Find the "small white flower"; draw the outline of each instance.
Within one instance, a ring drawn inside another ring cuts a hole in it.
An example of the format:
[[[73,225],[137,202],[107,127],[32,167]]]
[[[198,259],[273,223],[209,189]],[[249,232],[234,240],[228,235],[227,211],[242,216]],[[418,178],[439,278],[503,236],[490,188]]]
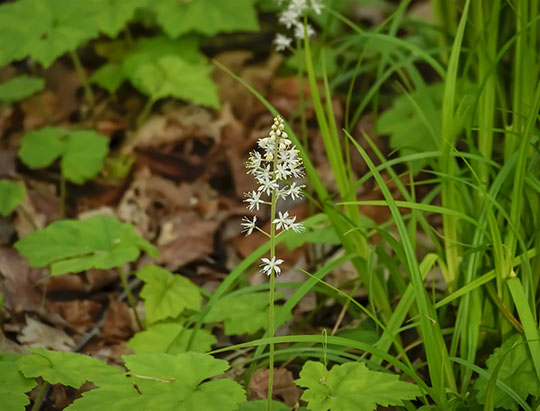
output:
[[[294,200],[302,197],[302,193],[301,190],[306,186],[302,185],[296,185],[296,182],[293,182],[286,191],[285,193],[286,195],[291,197],[292,200]]]
[[[275,171],[277,180],[278,179],[287,179],[288,176],[291,175],[291,172],[287,166],[283,163],[278,163],[276,166],[276,171]]]
[[[302,15],[306,10],[308,8],[306,0],[292,0],[289,6],[289,9],[295,11],[298,15]]]
[[[248,208],[248,210],[253,211],[255,208],[258,212],[259,211],[259,207],[263,202],[263,200],[261,200],[261,194],[263,193],[256,191],[252,191],[252,192],[246,194],[247,198],[243,201],[249,203]]]
[[[257,218],[255,215],[252,222],[248,217],[243,217],[241,225],[243,226],[242,232],[246,232],[246,236],[249,236],[253,231],[256,227],[256,222]]]
[[[261,155],[258,151],[253,151],[250,155],[250,156],[245,166],[249,169],[255,170],[262,167],[264,161]]]
[[[288,29],[289,29],[298,23],[297,19],[298,19],[300,15],[296,11],[289,8],[289,9],[286,10],[280,13],[278,21]]]
[[[294,232],[299,233],[304,231],[305,230],[305,226],[301,223],[297,223],[293,222],[294,223],[291,223],[289,228],[291,228]]]
[[[278,258],[277,260],[275,256],[270,259],[266,258],[262,258],[261,261],[264,263],[259,266],[262,267],[262,272],[270,276],[273,270],[278,276],[281,272],[281,268],[280,270],[279,264],[283,264],[283,260],[279,259]]]
[[[282,51],[286,49],[291,46],[292,39],[282,34],[277,34],[274,40],[274,43],[276,51]]]
[[[275,179],[270,175],[266,175],[259,177],[257,179],[259,183],[258,191],[260,191],[266,193],[266,195],[271,195],[272,191],[278,189],[279,185]]]
[[[284,230],[287,230],[289,225],[290,218],[289,217],[289,213],[286,211],[285,213],[279,212],[278,214],[278,218],[274,219],[271,223],[276,224],[276,229],[280,229],[283,227]]]
[[[303,24],[298,22],[294,27],[294,34],[295,38],[300,39],[304,39],[304,26]],[[308,38],[313,36],[314,34],[315,36],[315,31],[312,27],[311,25],[307,24],[306,27],[307,34]]]
[[[314,12],[319,15],[321,14],[321,12],[323,5],[318,1],[320,0],[310,0],[311,7]]]

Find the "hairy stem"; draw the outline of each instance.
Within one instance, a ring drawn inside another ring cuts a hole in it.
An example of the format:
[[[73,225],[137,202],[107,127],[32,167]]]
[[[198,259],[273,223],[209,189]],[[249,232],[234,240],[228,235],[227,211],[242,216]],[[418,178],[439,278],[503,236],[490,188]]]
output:
[[[77,73],[81,80],[84,89],[85,97],[89,106],[91,110],[95,107],[95,98],[89,83],[88,78],[78,56],[75,51],[70,51],[69,54],[74,64]]]
[[[144,330],[144,326],[140,318],[136,309],[136,301],[134,296],[129,286],[126,275],[121,267],[117,267],[117,271],[121,280],[123,288],[124,288],[128,302],[133,312],[138,326],[140,330]]]

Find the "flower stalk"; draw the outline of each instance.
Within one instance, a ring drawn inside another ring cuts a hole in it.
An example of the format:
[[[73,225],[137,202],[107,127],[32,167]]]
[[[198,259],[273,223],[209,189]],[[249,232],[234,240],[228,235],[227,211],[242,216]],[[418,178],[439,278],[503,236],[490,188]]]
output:
[[[259,211],[260,207],[265,205],[270,206],[270,232],[268,233],[256,225],[257,221],[257,215],[251,219],[245,216],[241,224],[246,235],[250,235],[255,229],[269,237],[270,245],[270,253],[269,258],[262,258],[261,272],[269,276],[269,304],[268,333],[271,338],[275,336],[275,279],[281,272],[280,266],[284,261],[276,256],[276,239],[283,232],[290,229],[298,233],[304,230],[303,224],[296,222],[296,217],[292,216],[286,211],[278,211],[278,201],[289,197],[293,200],[301,198],[304,185],[289,181],[289,179],[303,177],[302,161],[298,156],[298,151],[289,139],[287,134],[284,130],[284,123],[282,117],[274,117],[274,122],[268,137],[262,138],[257,142],[261,151],[256,150],[251,153],[246,165],[248,169],[248,174],[253,174],[259,185],[257,190],[246,194],[247,209],[251,211]],[[267,410],[271,410],[272,402],[274,367],[274,343],[269,343],[269,366]],[[267,200],[263,199],[263,195],[269,197]]]

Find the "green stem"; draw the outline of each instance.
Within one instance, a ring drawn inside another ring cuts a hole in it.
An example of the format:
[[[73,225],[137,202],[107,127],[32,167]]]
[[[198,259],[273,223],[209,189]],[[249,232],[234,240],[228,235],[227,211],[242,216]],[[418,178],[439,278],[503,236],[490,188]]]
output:
[[[149,99],[143,108],[136,120],[136,127],[139,128],[145,121],[148,117],[154,104],[156,100],[154,99]]]
[[[144,326],[140,318],[136,309],[136,301],[134,296],[130,288],[125,274],[121,267],[117,267],[117,271],[121,280],[122,284],[127,296],[128,302],[133,312],[138,326],[140,330],[144,330]]]
[[[70,51],[69,53],[72,60],[74,64],[76,70],[81,80],[84,89],[85,97],[88,103],[91,110],[95,107],[95,98],[89,83],[88,78],[78,56],[75,51]]]
[[[66,209],[66,203],[67,191],[66,180],[63,174],[61,174],[60,179],[60,189],[59,187],[60,195],[60,219],[64,219],[66,215],[65,211]]]
[[[47,381],[43,381],[39,391],[38,395],[35,400],[32,409],[32,411],[37,411],[39,408],[44,395],[46,390],[48,386],[49,385]]]
[[[269,328],[270,338],[275,337],[275,315],[274,311],[275,289],[275,271],[273,268],[270,273],[269,296]],[[276,230],[275,225],[273,222],[276,217],[276,211],[277,197],[275,188],[272,193],[271,206],[271,210],[270,245],[270,258],[272,261],[276,254]],[[271,411],[272,407],[273,378],[274,376],[274,344],[272,341],[269,345],[269,366],[268,389],[267,411]],[[279,142],[277,136],[276,139],[273,160],[273,167],[274,177],[277,164]]]

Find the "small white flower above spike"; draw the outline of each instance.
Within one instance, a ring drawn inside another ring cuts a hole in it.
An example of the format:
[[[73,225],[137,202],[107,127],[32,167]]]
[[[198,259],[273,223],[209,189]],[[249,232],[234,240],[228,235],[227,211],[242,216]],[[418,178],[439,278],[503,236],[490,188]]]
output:
[[[263,264],[260,265],[261,268],[263,273],[269,276],[270,276],[273,270],[276,275],[279,275],[281,272],[281,268],[278,266],[283,263],[283,259],[278,259],[277,260],[275,256],[270,259],[266,258],[262,258],[261,260]]]

